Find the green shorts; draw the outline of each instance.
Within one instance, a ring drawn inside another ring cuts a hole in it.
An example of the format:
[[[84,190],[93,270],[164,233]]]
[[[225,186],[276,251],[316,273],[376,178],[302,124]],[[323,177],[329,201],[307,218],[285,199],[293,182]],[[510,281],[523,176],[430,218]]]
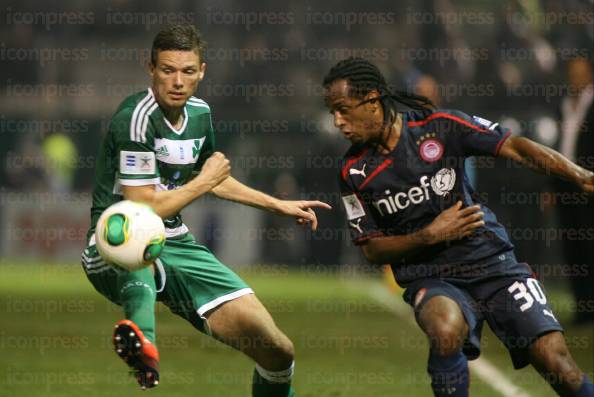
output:
[[[153,265],[157,292],[157,300],[162,302],[176,314],[184,318],[202,332],[209,334],[208,326],[203,315],[209,311],[226,302],[240,297],[247,294],[253,294],[253,290],[235,273],[223,264],[205,247],[197,243],[191,233],[167,239],[163,252]],[[97,291],[116,304],[121,305],[120,292],[122,282],[119,276],[123,271],[106,264],[99,255],[92,239],[91,244],[85,250],[82,256],[82,265],[88,278]]]

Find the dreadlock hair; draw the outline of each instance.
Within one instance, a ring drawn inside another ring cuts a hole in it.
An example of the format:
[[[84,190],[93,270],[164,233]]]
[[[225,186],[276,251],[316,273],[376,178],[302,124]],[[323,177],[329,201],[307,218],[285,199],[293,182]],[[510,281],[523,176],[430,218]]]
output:
[[[398,111],[397,103],[402,104],[412,109],[425,111],[429,108],[434,108],[435,106],[428,98],[410,93],[399,91],[391,92],[380,70],[373,64],[367,60],[359,57],[351,57],[338,62],[333,66],[323,80],[323,85],[326,89],[333,83],[338,80],[347,80],[351,95],[358,98],[362,98],[372,90],[376,90],[379,94],[379,98],[364,100],[361,104],[375,100],[379,100],[383,110],[384,126],[390,125],[394,122]]]

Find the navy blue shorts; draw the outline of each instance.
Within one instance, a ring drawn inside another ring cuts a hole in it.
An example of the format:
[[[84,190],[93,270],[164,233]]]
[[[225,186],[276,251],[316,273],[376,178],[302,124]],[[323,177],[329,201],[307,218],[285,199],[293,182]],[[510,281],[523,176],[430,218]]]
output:
[[[529,348],[538,337],[550,332],[563,330],[550,308],[542,285],[532,275],[520,273],[513,275],[492,276],[482,279],[426,279],[418,280],[409,285],[404,294],[404,299],[418,312],[428,300],[435,296],[446,296],[458,303],[469,327],[469,334],[464,344],[463,351],[469,360],[476,359],[480,354],[480,342],[483,323],[486,320],[492,330],[509,351],[515,369],[522,368],[529,364]],[[512,253],[509,260],[515,260]]]

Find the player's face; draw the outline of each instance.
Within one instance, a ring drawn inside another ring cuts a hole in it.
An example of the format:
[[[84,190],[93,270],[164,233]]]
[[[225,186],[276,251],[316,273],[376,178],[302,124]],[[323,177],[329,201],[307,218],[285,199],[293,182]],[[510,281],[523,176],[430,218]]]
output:
[[[167,51],[158,51],[156,65],[150,65],[150,72],[152,79],[152,87],[159,103],[163,106],[170,108],[179,108],[184,106],[186,102],[192,95],[196,91],[198,84],[204,76],[206,64],[201,62],[199,54],[193,51],[188,51],[166,50]]]
[[[326,104],[334,118],[334,125],[341,131],[344,136],[354,144],[359,144],[364,143],[379,136],[383,122],[383,112],[379,102],[375,101],[364,103],[360,103],[364,100],[378,94],[374,92],[369,94],[364,98],[351,97],[348,84],[346,80],[337,80],[328,87],[325,100]]]

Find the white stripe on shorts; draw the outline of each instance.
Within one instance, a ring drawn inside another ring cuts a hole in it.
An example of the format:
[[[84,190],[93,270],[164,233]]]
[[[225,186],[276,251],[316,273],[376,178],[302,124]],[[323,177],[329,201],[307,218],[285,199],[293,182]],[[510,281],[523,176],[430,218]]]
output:
[[[104,265],[104,266],[91,269],[85,269],[85,270],[88,274],[92,274],[101,273],[110,270],[115,270],[112,266],[106,265]]]
[[[204,314],[220,305],[224,303],[238,298],[242,296],[250,294],[254,294],[254,291],[250,288],[244,288],[225,295],[219,297],[203,305],[197,309],[197,312],[200,317],[204,318]]]
[[[94,257],[88,257],[84,252],[82,255],[82,258],[85,264],[93,264],[102,261],[102,259],[100,256]]]
[[[160,259],[158,257],[154,262],[156,270],[158,271],[160,276],[161,284],[162,285],[158,286],[156,292],[158,293],[163,291],[165,287],[166,281],[166,273],[162,263]]]

